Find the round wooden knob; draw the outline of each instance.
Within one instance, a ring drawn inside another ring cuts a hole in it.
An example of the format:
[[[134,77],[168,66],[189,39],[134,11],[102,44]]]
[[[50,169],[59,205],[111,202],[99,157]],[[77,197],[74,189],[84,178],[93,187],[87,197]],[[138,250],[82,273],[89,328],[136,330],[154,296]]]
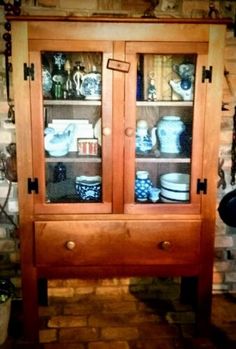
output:
[[[74,249],[76,245],[74,241],[67,241],[65,245],[68,250],[73,250]]]
[[[103,130],[103,135],[105,136],[109,136],[111,133],[111,129],[108,127],[104,127]]]
[[[170,249],[171,247],[171,245],[170,241],[162,241],[159,245],[161,249],[166,251]]]
[[[132,137],[134,134],[134,129],[130,127],[125,130],[125,135],[128,137]]]

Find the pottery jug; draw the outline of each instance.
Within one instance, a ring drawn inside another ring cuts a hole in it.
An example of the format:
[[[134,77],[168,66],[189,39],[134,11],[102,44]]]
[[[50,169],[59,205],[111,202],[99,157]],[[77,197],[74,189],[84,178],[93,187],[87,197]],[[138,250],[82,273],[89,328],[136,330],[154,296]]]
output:
[[[150,190],[152,187],[153,186],[151,180],[150,180],[148,171],[138,171],[136,172],[135,189],[135,196],[137,201],[147,201],[149,197],[149,194]]]
[[[45,145],[45,150],[48,151],[51,156],[62,156],[66,155],[69,151],[69,147],[73,139],[74,135],[75,128],[75,124],[69,124],[65,129],[63,132],[56,132],[56,131],[53,127],[49,127],[45,129],[45,135],[44,139]]]
[[[169,81],[169,83],[174,92],[178,94],[184,101],[188,101],[193,100],[193,89],[194,71],[195,67],[194,64],[190,63],[184,63],[180,64],[174,64],[173,67],[174,72],[178,74],[180,78],[181,79],[174,79]]]
[[[166,116],[162,117],[157,126],[157,133],[160,145],[160,151],[163,153],[170,153],[177,154],[181,152],[180,137],[181,133],[185,130],[185,126],[183,122],[179,116]]]
[[[93,66],[92,71],[92,72],[83,75],[81,79],[81,85],[79,90],[81,95],[85,97],[85,99],[90,99],[99,100],[101,99],[102,89],[102,78],[101,73],[97,72],[96,67],[97,66]]]
[[[151,134],[149,134],[148,129],[148,125],[146,120],[140,120],[137,122],[136,135],[136,152],[139,153],[146,153],[150,151],[156,143],[156,136],[155,132],[151,131]]]
[[[189,101],[193,100],[193,85],[190,81],[186,80],[180,80],[174,79],[176,80],[170,80],[169,83],[175,93],[176,93],[185,101]]]

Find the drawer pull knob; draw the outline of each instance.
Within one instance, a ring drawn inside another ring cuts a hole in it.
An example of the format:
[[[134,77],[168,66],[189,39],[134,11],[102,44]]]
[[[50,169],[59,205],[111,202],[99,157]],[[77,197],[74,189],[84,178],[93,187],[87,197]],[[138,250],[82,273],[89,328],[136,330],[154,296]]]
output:
[[[69,250],[73,250],[74,249],[76,245],[74,241],[67,241],[66,244],[66,248]]]
[[[171,247],[171,245],[170,241],[162,241],[159,245],[161,249],[166,251],[170,249]]]

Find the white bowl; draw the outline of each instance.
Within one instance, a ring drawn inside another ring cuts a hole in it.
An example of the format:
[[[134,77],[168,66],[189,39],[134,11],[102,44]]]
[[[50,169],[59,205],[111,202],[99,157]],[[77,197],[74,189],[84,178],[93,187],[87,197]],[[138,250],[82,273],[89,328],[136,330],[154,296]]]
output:
[[[190,177],[188,174],[180,173],[167,173],[169,174],[162,175],[160,179],[161,183],[161,198],[163,202],[173,202],[180,201],[185,202],[189,200],[189,187]]]
[[[189,186],[190,178],[189,174],[181,173],[169,173],[161,176],[160,180],[161,184],[162,187],[179,191],[184,191],[189,190]]]
[[[176,191],[172,191],[165,189],[161,187],[161,197],[164,199],[175,201],[188,201],[189,199],[189,191],[184,192],[183,190],[182,192]]]

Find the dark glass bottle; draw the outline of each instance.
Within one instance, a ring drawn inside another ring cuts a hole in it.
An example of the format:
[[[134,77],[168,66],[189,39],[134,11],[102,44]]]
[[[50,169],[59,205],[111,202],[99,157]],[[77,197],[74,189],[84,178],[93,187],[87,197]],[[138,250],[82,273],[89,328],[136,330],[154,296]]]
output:
[[[54,168],[53,179],[54,183],[60,182],[66,180],[66,167],[62,162],[58,162],[56,166]]]
[[[144,97],[143,94],[143,82],[142,65],[141,57],[139,61],[138,60],[137,73],[137,78],[136,95],[136,100],[138,101],[142,101]]]

